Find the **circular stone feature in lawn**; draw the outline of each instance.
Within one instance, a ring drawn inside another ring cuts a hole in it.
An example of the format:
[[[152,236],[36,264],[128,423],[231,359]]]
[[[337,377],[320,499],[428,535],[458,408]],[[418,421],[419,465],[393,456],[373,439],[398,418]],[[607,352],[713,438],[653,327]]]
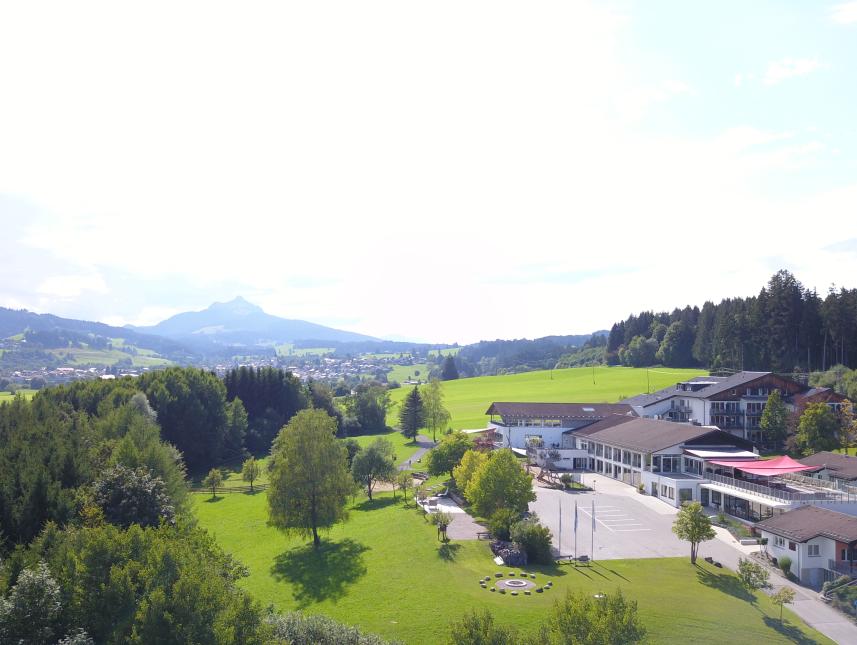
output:
[[[535,584],[526,580],[520,579],[507,579],[505,580],[500,580],[496,582],[496,587],[502,590],[507,589],[511,591],[516,590],[514,591],[530,589],[535,588]]]

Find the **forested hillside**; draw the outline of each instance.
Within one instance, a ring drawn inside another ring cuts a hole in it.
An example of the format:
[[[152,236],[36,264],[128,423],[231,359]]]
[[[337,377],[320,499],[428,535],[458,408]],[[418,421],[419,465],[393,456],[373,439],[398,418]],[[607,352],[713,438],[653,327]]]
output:
[[[756,296],[726,299],[717,304],[706,302],[701,308],[688,306],[668,312],[641,312],[613,325],[608,337],[604,360],[609,364],[622,364],[636,367],[659,364],[675,367],[695,366],[736,370],[823,371],[836,364],[857,367],[857,289],[831,287],[824,297],[805,287],[788,271],[781,270],[775,274]]]

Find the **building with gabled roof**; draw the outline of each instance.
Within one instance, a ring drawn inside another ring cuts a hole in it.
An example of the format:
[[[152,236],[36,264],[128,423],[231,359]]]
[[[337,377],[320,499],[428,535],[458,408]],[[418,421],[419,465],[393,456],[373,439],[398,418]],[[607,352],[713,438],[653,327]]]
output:
[[[845,398],[828,388],[811,388],[790,378],[770,372],[742,371],[727,377],[710,376],[693,378],[650,394],[642,394],[622,401],[632,407],[638,416],[672,421],[712,425],[758,444],[764,441],[760,427],[761,419],[768,396],[774,391],[779,391],[787,407],[793,410],[807,403],[821,401],[836,409]]]

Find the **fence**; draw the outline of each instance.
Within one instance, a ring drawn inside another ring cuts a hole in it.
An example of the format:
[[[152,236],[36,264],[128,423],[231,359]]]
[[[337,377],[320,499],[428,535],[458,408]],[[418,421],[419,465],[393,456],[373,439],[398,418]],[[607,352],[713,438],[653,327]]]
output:
[[[252,492],[250,486],[242,486],[220,487],[215,487],[215,494],[236,493],[247,493],[267,490],[268,486],[267,484],[259,484],[253,486]],[[212,493],[212,487],[196,486],[192,486],[189,492],[196,493]]]

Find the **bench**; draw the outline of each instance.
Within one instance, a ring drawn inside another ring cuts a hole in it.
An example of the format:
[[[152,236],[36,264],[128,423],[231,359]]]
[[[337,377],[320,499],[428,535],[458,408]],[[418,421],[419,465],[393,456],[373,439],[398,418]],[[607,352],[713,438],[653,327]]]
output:
[[[477,532],[477,539],[491,539],[491,535],[490,532],[486,531],[480,531],[482,532]]]

